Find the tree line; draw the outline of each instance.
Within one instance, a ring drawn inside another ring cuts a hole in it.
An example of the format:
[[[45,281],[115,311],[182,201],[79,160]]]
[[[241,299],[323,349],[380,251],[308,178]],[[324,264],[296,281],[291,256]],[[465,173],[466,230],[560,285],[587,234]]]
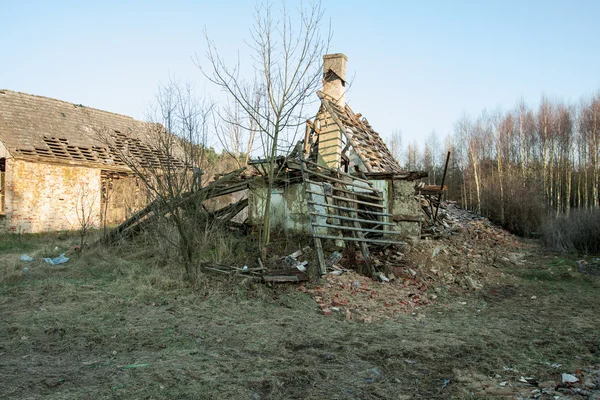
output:
[[[598,160],[600,153],[600,92],[571,104],[543,96],[537,107],[530,107],[523,99],[511,110],[484,110],[476,117],[464,115],[455,122],[453,133],[447,136],[442,146],[434,131],[427,139],[422,151],[415,142],[408,145],[404,151],[399,151],[401,139],[399,132],[394,133],[391,142],[392,149],[406,169],[423,169],[429,172],[429,184],[440,184],[446,153],[450,151],[451,155],[446,182],[448,186],[448,198],[459,201],[463,207],[482,214],[516,233],[534,234],[544,219],[554,216],[567,215],[575,208],[594,209],[600,207],[599,189],[600,177]]]

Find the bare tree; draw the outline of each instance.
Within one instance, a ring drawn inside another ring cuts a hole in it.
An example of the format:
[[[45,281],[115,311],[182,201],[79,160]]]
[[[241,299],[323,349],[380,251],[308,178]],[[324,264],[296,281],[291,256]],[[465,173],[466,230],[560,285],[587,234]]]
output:
[[[396,129],[392,131],[392,136],[390,144],[390,149],[393,156],[399,163],[402,157],[402,133],[400,129]]]
[[[156,208],[159,222],[169,229],[156,229],[162,241],[168,243],[177,249],[182,261],[186,277],[191,280],[195,280],[194,255],[199,233],[198,223],[202,210],[202,203],[181,207],[181,200],[185,195],[199,187],[200,167],[205,163],[209,124],[212,108],[211,103],[200,101],[195,97],[192,85],[182,85],[172,79],[169,83],[160,86],[155,100],[148,113],[148,122],[142,132],[131,132],[128,136],[106,129],[98,132],[100,137],[106,144],[119,153],[121,159],[145,187],[149,203]]]
[[[227,64],[220,54],[215,43],[205,34],[208,46],[207,54],[209,69],[202,69],[198,56],[195,61],[207,78],[230,95],[251,123],[243,127],[251,132],[256,131],[262,143],[262,153],[267,163],[267,194],[264,213],[262,246],[264,250],[270,241],[270,208],[273,185],[278,173],[275,160],[278,155],[288,154],[297,134],[301,131],[308,116],[305,106],[319,85],[321,76],[321,58],[327,51],[331,35],[322,36],[323,12],[320,2],[314,2],[307,8],[301,7],[295,12],[291,12],[283,2],[278,19],[273,14],[273,8],[270,3],[255,6],[255,22],[248,45],[254,61],[253,72],[248,75],[255,77],[251,80],[245,78],[239,62],[232,66]]]
[[[79,239],[79,252],[84,251],[87,244],[87,240],[90,229],[97,228],[99,224],[100,205],[98,201],[97,191],[90,188],[88,183],[81,183],[77,189],[75,202],[77,203],[75,209],[78,225]]]

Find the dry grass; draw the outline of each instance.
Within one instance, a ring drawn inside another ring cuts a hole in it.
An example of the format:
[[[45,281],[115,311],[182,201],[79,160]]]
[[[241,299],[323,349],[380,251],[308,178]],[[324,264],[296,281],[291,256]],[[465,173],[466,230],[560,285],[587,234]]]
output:
[[[542,229],[544,242],[546,246],[556,251],[567,252],[571,252],[600,253],[600,209],[594,209],[590,210],[584,209],[575,209],[568,215],[561,215],[544,223]]]
[[[542,379],[551,372],[546,363],[561,363],[566,370],[599,362],[600,283],[570,270],[572,261],[536,255],[531,265],[504,270],[520,277],[518,285],[487,288],[469,296],[440,298],[437,305],[417,310],[423,316],[402,315],[383,323],[363,324],[318,314],[316,305],[308,295],[296,292],[294,286],[271,287],[203,276],[196,288],[182,282],[180,269],[172,267],[152,249],[131,246],[92,250],[62,266],[50,267],[39,262],[21,263],[17,256],[26,249],[33,256],[71,247],[70,237],[42,237],[6,238],[0,251],[2,274],[0,284],[0,398],[79,399],[83,398],[268,399],[470,398],[470,388],[455,380],[454,368],[469,369],[485,375],[511,375],[502,368],[507,366]],[[450,384],[442,391],[443,379],[450,379]]]

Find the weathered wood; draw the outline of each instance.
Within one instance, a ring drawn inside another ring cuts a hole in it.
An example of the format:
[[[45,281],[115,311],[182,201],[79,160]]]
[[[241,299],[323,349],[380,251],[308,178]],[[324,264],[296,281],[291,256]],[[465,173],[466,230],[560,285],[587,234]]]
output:
[[[389,230],[382,230],[365,228],[358,226],[359,227],[351,226],[353,227],[348,226],[338,225],[329,224],[315,223],[315,226],[336,229],[354,231],[359,232],[376,233],[380,233],[384,235],[397,235],[402,234],[401,232]]]
[[[313,237],[319,265],[321,275],[324,275],[326,272],[326,265],[323,252],[321,240],[316,235],[316,230],[313,224],[314,222],[313,220],[314,216],[309,213],[309,218],[310,226]],[[307,182],[306,170],[305,165],[305,160],[303,156],[300,163],[304,186],[307,205],[309,212],[315,212],[313,199],[312,198],[312,194],[308,189],[309,184]]]
[[[367,183],[370,187],[371,183],[369,180],[357,177],[353,175],[340,171],[335,171],[335,174],[348,177],[354,180],[366,183]],[[320,168],[326,168],[316,163],[306,160],[304,160],[305,163],[313,165]],[[309,170],[310,174],[315,172]]]
[[[401,245],[406,245],[407,243],[403,241],[385,240],[380,239],[360,238],[346,237],[342,239],[345,241],[353,241],[369,243],[376,244],[388,244]],[[318,234],[317,237],[324,239],[340,240],[341,238],[338,236]]]
[[[155,200],[142,210],[108,233],[102,240],[106,243],[112,243],[119,239],[131,236],[140,232],[144,226],[148,226],[158,218],[169,214],[175,210],[181,207],[192,204],[200,204],[206,200],[212,198],[217,197],[237,191],[243,190],[248,187],[248,181],[244,181],[233,185],[229,184],[233,179],[239,177],[245,168],[241,168],[224,175],[220,178],[210,183],[196,192],[186,193],[177,198],[172,199],[170,203],[166,203],[158,199]]]
[[[395,226],[395,224],[394,223],[378,221],[379,220],[370,220],[358,218],[353,218],[351,217],[332,214],[324,214],[316,212],[312,214],[319,216],[327,218],[336,218],[342,220],[355,221],[360,223],[364,223],[382,225],[391,226]]]
[[[340,196],[332,195],[325,195],[322,193],[317,192],[309,190],[307,190],[307,193],[315,194],[324,196],[332,198],[336,200],[348,201],[353,203],[365,205],[371,207],[383,209],[387,209],[384,205],[371,203],[369,202],[353,199],[348,198]],[[358,210],[361,211],[363,210]]]
[[[311,201],[310,200],[311,204],[318,205],[325,207],[329,207],[334,209],[338,209],[348,211],[352,211],[357,209],[340,206],[333,204],[323,203],[321,202]],[[385,216],[390,217],[394,215],[392,214],[383,212],[379,212],[367,210],[361,210],[357,210],[361,213],[359,214],[366,214],[378,216]]]
[[[309,170],[309,174],[319,177],[332,182],[335,182],[344,184],[348,186],[349,185],[357,188],[361,188],[367,190],[375,192],[382,193],[382,191],[376,188],[361,184],[362,185],[358,185],[352,182],[345,181],[334,177],[329,176],[325,174],[320,173],[313,170]]]
[[[337,191],[353,195],[361,196],[359,197],[364,198],[372,199],[378,201],[384,201],[382,200],[384,199],[379,196],[374,196],[370,194],[363,192],[358,192],[346,189],[341,188],[337,186],[336,185],[334,191]],[[317,185],[322,185],[327,182],[318,182],[310,180],[308,180],[308,184],[309,183]]]

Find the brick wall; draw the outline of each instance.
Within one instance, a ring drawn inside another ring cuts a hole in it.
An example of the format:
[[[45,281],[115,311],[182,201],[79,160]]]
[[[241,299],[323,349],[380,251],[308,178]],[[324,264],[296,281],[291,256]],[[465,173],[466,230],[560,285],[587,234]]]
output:
[[[100,169],[43,163],[37,163],[19,160],[10,159],[6,160],[6,191],[4,224],[0,223],[0,227],[11,232],[31,233],[47,231],[70,230],[80,229],[80,223],[82,204],[85,212],[97,227],[100,223]]]

